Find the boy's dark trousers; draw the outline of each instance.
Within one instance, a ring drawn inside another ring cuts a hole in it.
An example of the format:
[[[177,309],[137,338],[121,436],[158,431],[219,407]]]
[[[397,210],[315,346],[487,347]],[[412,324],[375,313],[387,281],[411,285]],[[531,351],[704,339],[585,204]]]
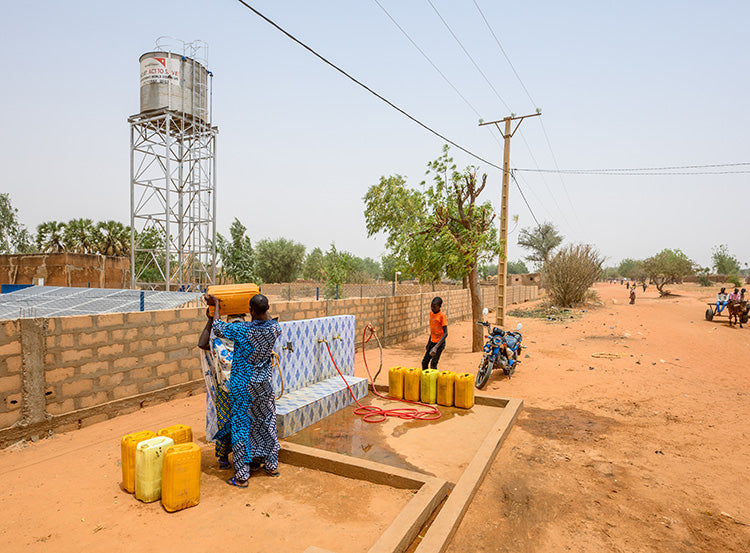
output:
[[[423,357],[422,364],[422,370],[426,370],[428,368],[428,364],[432,369],[437,369],[438,362],[440,357],[442,353],[445,348],[445,341],[439,346],[435,355],[431,357],[430,352],[436,344],[429,339],[428,340],[425,356]]]

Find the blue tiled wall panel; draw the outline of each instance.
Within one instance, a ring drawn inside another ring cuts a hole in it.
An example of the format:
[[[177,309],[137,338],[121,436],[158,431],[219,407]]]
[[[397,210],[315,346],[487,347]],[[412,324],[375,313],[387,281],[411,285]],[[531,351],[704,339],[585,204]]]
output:
[[[299,390],[316,382],[338,375],[328,354],[325,343],[319,343],[318,339],[325,338],[329,344],[334,358],[341,372],[346,375],[354,375],[354,338],[355,317],[350,315],[281,322],[281,334],[275,345],[274,351],[279,354],[281,370],[284,380],[285,393]],[[275,370],[273,376],[273,384],[277,394],[281,389],[281,379]],[[284,348],[291,342],[292,351]],[[336,335],[341,339],[333,339]]]
[[[345,407],[355,403],[341,377],[337,375],[313,384],[302,389],[286,393],[276,402],[277,416],[277,434],[279,438],[287,437]],[[368,383],[366,379],[353,376],[345,376],[356,398],[361,399],[368,394]]]

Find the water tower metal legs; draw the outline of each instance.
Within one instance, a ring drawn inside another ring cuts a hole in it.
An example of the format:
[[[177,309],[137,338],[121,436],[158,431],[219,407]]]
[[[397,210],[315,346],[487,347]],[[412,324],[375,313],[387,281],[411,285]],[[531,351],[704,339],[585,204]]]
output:
[[[215,261],[216,211],[215,146],[218,129],[192,117],[168,109],[152,113],[142,113],[129,118],[131,129],[130,160],[131,208],[131,245],[133,266],[131,272],[131,287],[144,289],[187,290],[203,289],[215,280]]]

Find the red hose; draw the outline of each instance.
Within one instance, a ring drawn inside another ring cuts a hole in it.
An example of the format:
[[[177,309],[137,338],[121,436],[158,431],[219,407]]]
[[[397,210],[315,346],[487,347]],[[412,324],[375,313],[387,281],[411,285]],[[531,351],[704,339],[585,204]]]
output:
[[[406,403],[427,407],[429,411],[422,411],[412,408],[401,408],[385,409],[375,406],[363,406],[357,399],[337,365],[333,356],[329,345],[327,341],[325,343],[330,357],[337,371],[345,382],[351,396],[358,406],[353,412],[355,415],[362,416],[363,421],[369,423],[376,423],[383,422],[389,417],[395,417],[406,420],[435,420],[441,418],[441,413],[435,406],[413,401],[385,396],[377,392],[365,355],[365,345],[373,336],[375,332],[371,324],[368,324],[363,331],[362,353],[366,370],[372,386],[373,393],[382,399],[400,401]],[[370,334],[369,338],[365,339],[368,328],[370,330]]]

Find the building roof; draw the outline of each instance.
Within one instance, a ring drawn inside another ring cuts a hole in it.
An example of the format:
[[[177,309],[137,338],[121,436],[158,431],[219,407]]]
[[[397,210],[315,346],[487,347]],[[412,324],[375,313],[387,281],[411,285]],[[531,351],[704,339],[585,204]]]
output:
[[[140,301],[142,293],[144,300],[144,311],[172,309],[186,306],[191,302],[196,302],[202,294],[190,292],[143,291],[126,289],[84,288],[41,286],[33,286],[0,295],[0,319],[14,319],[26,317],[53,317],[122,312],[141,312]]]

